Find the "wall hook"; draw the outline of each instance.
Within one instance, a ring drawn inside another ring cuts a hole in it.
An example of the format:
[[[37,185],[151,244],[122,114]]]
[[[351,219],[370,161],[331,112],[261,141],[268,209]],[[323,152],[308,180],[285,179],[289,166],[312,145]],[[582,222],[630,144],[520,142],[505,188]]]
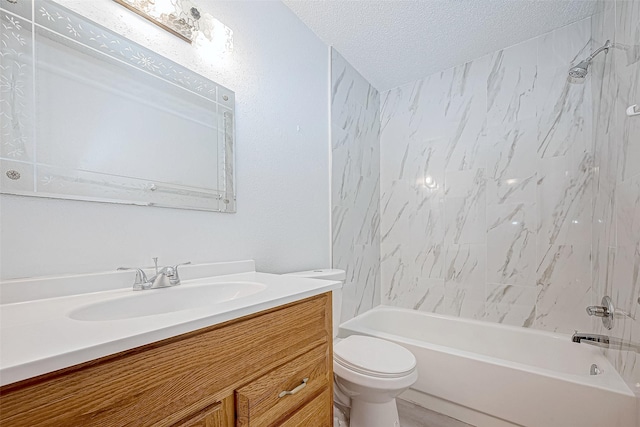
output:
[[[629,106],[626,111],[627,116],[631,117],[640,115],[640,108],[637,103],[633,105]]]

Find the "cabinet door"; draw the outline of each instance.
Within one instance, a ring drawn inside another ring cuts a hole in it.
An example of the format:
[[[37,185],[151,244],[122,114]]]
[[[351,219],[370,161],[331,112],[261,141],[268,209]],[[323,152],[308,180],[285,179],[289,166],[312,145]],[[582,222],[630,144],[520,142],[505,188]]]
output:
[[[234,396],[231,395],[220,401],[208,406],[197,412],[188,416],[172,426],[173,427],[235,427],[234,400]]]

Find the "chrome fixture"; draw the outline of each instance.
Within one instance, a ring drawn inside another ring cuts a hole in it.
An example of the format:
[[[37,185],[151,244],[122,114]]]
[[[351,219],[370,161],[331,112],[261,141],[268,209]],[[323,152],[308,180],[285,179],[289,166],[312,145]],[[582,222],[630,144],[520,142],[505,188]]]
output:
[[[611,298],[608,296],[603,297],[601,302],[602,306],[588,306],[586,310],[589,316],[594,316],[602,318],[602,322],[605,328],[609,330],[613,328],[614,323],[614,319],[615,309],[612,302]]]
[[[150,279],[148,279],[144,271],[140,268],[133,268],[119,267],[118,270],[136,270],[136,277],[133,286],[133,291],[155,289],[180,285],[180,279],[178,273],[178,268],[179,266],[191,264],[191,262],[187,262],[175,265],[176,266],[168,266],[158,269],[157,260],[159,258],[153,258],[155,263],[155,268],[156,274]]]
[[[199,22],[201,14],[196,7],[191,7],[188,11],[183,9],[179,4],[168,1],[164,1],[157,4],[154,0],[114,0],[114,1],[172,34],[189,43],[192,43],[194,36],[200,29]]]
[[[575,332],[572,337],[572,342],[579,343],[585,341],[590,344],[597,345],[605,347],[608,347],[610,343],[610,337],[608,336],[597,334],[581,333]]]
[[[183,0],[113,0],[117,3],[163,29],[185,41],[193,44],[207,54],[221,55],[233,51],[233,31],[209,13],[199,10],[191,1]]]
[[[133,286],[133,291],[149,289],[152,283],[148,279],[144,271],[140,268],[134,268],[120,267],[116,270],[136,270],[136,275],[135,280]]]
[[[589,344],[601,347],[619,350],[628,350],[640,353],[640,344],[629,341],[626,341],[620,338],[597,334],[575,332],[572,337],[572,342],[579,343],[583,342]]]
[[[569,71],[569,76],[579,81],[585,78],[588,72],[588,69],[592,61],[600,52],[604,51],[606,55],[612,46],[610,40],[607,40],[604,46],[600,47],[595,51],[588,57],[575,66],[571,67]]]
[[[164,267],[150,280],[152,283],[151,289],[158,288],[167,287],[180,285],[180,279],[178,273],[178,267],[182,265],[187,265],[192,263],[190,262],[186,262],[172,266],[168,266]]]
[[[590,375],[598,375],[602,373],[602,372],[597,365],[595,363],[591,365],[590,370]]]

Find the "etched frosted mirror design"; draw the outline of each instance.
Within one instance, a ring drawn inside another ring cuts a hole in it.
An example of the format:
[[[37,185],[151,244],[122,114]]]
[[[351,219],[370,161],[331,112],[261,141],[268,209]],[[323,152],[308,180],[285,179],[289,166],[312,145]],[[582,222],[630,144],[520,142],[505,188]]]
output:
[[[234,95],[231,91],[48,0],[36,0],[34,7],[35,24],[11,12],[0,0],[2,25],[0,98],[1,164],[0,192],[10,194],[227,212],[235,212],[234,169]]]

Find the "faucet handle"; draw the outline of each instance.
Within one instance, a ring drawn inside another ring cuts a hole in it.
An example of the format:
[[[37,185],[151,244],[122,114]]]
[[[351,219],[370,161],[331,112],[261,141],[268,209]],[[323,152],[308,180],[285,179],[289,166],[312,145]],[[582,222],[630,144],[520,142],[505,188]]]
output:
[[[182,266],[183,265],[190,265],[191,263],[191,261],[187,261],[189,262],[180,263],[175,265],[174,268],[176,277],[179,281],[178,274],[178,267]]]
[[[614,317],[616,310],[609,295],[602,298],[601,306],[588,306],[586,310],[589,316],[593,316],[600,317],[605,328],[609,330],[613,328],[614,321]]]
[[[141,290],[146,289],[151,285],[144,271],[140,268],[117,267],[117,271],[128,270],[135,270],[136,274],[135,281],[133,287],[134,290]]]
[[[604,317],[609,317],[610,313],[608,307],[602,306],[587,306],[586,310],[589,316]]]
[[[191,261],[183,263],[177,264],[175,266],[171,267],[167,267],[165,268],[166,272],[166,275],[170,278],[170,282],[172,286],[178,285],[180,284],[180,280],[178,272],[178,268],[179,266],[191,264]]]

